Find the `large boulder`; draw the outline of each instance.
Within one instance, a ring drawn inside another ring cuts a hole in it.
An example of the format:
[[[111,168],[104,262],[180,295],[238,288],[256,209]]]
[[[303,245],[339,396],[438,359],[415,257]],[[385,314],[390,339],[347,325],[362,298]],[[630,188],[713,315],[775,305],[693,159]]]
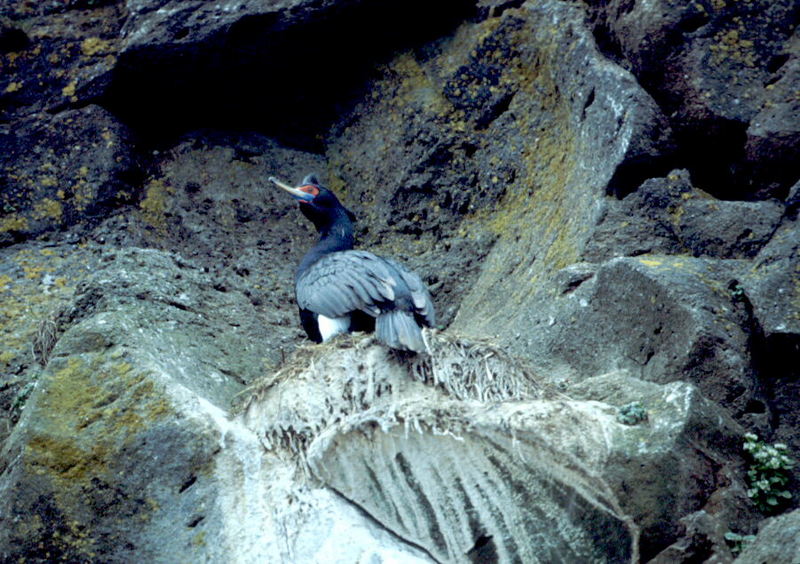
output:
[[[320,150],[319,135],[340,116],[342,104],[348,104],[374,65],[402,45],[411,45],[442,32],[464,17],[473,2],[465,0],[432,6],[422,0],[375,2],[360,0],[296,0],[277,2],[150,0],[127,0],[128,17],[121,33],[120,54],[108,95],[109,105],[147,132],[161,137],[165,131],[179,131],[204,125],[255,128],[272,133],[278,139]]]
[[[637,257],[620,257],[599,265],[581,264],[565,268],[548,288],[552,293],[536,307],[520,311],[514,326],[500,328],[499,337],[508,342],[511,349],[527,356],[565,386],[593,374],[626,368],[647,381],[663,383],[683,380],[695,383],[707,397],[724,405],[737,417],[746,416],[753,408],[751,400],[761,398],[754,376],[751,312],[737,298],[736,273],[727,262],[668,255],[644,255]],[[763,405],[759,404],[758,412],[763,416]]]
[[[48,357],[57,333],[56,314],[72,302],[75,286],[97,266],[97,250],[94,246],[60,245],[32,243],[15,245],[0,249],[0,366],[3,375],[0,381],[0,445],[4,441],[23,411],[26,401],[35,387],[35,381]]]
[[[796,164],[800,158],[800,102],[796,93],[800,84],[800,43],[797,30],[792,41],[776,59],[779,64],[786,56],[787,59],[768,80],[763,105],[751,121],[746,132],[745,157],[750,169],[765,183],[767,191],[781,195],[785,193],[786,188],[800,176],[800,167]]]
[[[797,336],[800,332],[800,320],[797,315],[796,305],[800,299],[800,246],[797,241],[800,230],[800,224],[796,218],[787,217],[771,239],[754,260],[754,267],[742,278],[742,282],[753,305],[754,311],[767,338],[778,338],[792,335]]]
[[[266,561],[327,559],[335,540],[345,534],[358,540],[330,561],[347,562],[380,557],[424,561],[421,552],[398,542],[328,491],[302,486],[295,463],[281,461],[265,452],[258,437],[242,425],[229,420],[226,411],[232,397],[261,372],[263,358],[258,342],[261,328],[245,295],[235,290],[219,291],[205,273],[174,255],[151,250],[133,250],[105,253],[96,272],[80,287],[74,300],[59,316],[60,337],[14,431],[2,447],[0,469],[0,559],[6,561],[139,561],[170,562],[187,558],[198,561]]]
[[[797,311],[800,300],[800,222],[791,210],[770,242],[753,261],[753,265],[740,279],[743,296],[751,303],[760,338],[758,349],[759,384],[765,391],[770,411],[775,414],[774,439],[789,445],[797,459],[800,454],[800,437],[796,431],[800,422],[800,370],[794,359],[800,358],[800,316]],[[800,479],[800,469],[796,465],[794,472],[796,479]]]

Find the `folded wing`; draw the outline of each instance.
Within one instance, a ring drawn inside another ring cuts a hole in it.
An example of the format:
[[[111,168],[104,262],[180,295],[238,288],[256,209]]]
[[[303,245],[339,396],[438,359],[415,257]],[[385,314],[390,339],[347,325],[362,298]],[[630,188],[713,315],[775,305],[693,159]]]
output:
[[[422,325],[433,326],[435,322],[435,313],[429,293],[419,277],[391,259],[386,259],[365,251],[343,251],[324,256],[301,274],[296,282],[296,299],[299,307],[330,318],[340,317],[355,311],[361,311],[373,317],[377,317],[384,312],[396,310],[408,311]]]

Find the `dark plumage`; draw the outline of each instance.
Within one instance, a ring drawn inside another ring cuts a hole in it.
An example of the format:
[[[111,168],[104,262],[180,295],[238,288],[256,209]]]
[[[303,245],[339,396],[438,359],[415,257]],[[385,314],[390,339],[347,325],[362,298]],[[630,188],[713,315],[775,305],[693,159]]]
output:
[[[419,277],[391,259],[378,256],[366,251],[353,250],[353,227],[354,215],[342,205],[333,193],[321,185],[314,175],[308,175],[298,188],[293,188],[271,177],[271,181],[288,192],[299,201],[300,210],[315,226],[321,237],[303,258],[296,272],[295,283],[296,297],[302,325],[311,340],[321,342],[345,331],[375,331],[378,340],[393,348],[421,352],[426,350],[421,331],[422,326],[434,326],[435,312],[429,293]]]

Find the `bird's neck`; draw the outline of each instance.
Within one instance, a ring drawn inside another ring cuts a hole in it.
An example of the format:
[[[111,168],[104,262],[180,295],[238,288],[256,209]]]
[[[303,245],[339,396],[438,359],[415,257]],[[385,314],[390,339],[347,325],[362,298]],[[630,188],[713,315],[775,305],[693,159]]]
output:
[[[302,260],[297,271],[298,276],[318,260],[328,254],[352,249],[354,245],[353,228],[351,220],[343,214],[335,219],[332,223],[319,229],[320,237],[318,241],[306,254]]]

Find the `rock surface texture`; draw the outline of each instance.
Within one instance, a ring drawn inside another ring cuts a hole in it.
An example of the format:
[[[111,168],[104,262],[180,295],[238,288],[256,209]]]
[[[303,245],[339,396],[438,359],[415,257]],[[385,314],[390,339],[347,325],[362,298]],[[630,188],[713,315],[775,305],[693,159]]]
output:
[[[742,447],[747,432],[766,445],[782,442],[790,459],[800,459],[800,9],[792,0],[461,0],[450,2],[351,0],[222,1],[120,0],[0,1],[0,562],[658,562],[800,563],[797,528],[800,466],[782,463],[789,498],[773,493],[774,504],[757,504],[750,476],[758,464]],[[357,216],[357,246],[399,259],[420,274],[433,293],[441,325],[425,335],[429,354],[393,353],[365,335],[342,336],[318,347],[303,340],[292,293],[294,269],[316,235],[290,202],[267,184],[268,175],[295,181],[314,171]]]

